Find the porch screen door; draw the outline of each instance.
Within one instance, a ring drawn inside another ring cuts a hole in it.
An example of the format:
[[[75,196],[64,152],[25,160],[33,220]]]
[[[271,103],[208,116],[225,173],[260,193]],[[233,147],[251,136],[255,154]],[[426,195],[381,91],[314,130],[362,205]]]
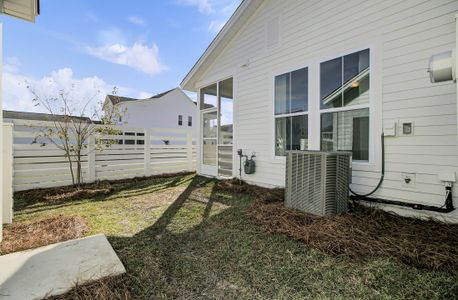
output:
[[[202,147],[200,168],[202,174],[213,176],[228,177],[232,177],[233,143],[233,79],[229,78],[208,86],[200,90],[201,124],[201,145]]]

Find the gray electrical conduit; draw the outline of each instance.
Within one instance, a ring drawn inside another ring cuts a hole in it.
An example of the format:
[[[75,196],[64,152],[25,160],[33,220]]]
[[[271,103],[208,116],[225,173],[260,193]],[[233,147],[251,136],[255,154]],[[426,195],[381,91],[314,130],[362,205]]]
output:
[[[350,192],[355,196],[350,196],[351,199],[357,201],[365,201],[386,204],[394,205],[413,208],[413,209],[434,211],[437,212],[446,213],[450,212],[454,210],[453,202],[452,189],[451,185],[445,187],[446,191],[446,195],[445,204],[441,207],[426,205],[422,204],[410,203],[399,201],[389,200],[377,198],[370,198],[369,196],[376,192],[380,187],[383,182],[385,175],[385,154],[384,137],[384,133],[381,133],[382,163],[381,176],[379,181],[377,185],[371,192],[364,194],[359,194],[355,192],[350,188]]]
[[[356,196],[361,198],[363,197],[367,197],[371,195],[377,191],[380,187],[383,182],[385,174],[385,155],[384,138],[384,134],[382,131],[381,137],[381,141],[382,159],[382,163],[381,176],[379,181],[376,187],[370,192],[366,194],[359,194],[355,192],[350,188],[349,187],[350,192]]]

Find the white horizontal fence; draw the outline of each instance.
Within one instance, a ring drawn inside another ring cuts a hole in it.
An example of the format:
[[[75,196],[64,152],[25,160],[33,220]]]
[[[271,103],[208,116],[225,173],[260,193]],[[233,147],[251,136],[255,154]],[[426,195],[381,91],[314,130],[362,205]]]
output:
[[[111,180],[122,179],[185,171],[196,171],[196,148],[193,141],[193,132],[185,129],[152,128],[148,129],[109,126],[120,133],[119,134],[105,135],[98,134],[90,137],[82,155],[82,172],[83,182],[93,182],[99,180]],[[14,160],[13,169],[13,185],[14,191],[71,185],[72,181],[68,160],[61,149],[44,138],[39,138],[33,142],[40,130],[53,126],[51,122],[35,121],[13,120],[14,125],[13,136],[13,156]],[[76,170],[76,164],[73,162],[73,169]],[[75,156],[72,157],[75,162]]]

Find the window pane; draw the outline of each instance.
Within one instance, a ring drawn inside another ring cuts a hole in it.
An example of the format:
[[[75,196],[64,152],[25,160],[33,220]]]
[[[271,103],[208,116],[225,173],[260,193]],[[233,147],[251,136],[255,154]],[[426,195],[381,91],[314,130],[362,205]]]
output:
[[[321,149],[324,151],[352,151],[354,160],[369,160],[369,109],[361,109],[355,110],[332,113],[325,113],[321,115]]]
[[[332,113],[323,113],[325,114],[321,114],[321,150],[330,152],[331,151],[335,151],[334,146],[334,126],[335,128],[334,121],[334,114]]]
[[[218,83],[220,84],[219,92],[220,90],[220,127],[219,144],[232,144],[233,134],[233,79],[231,78]]]
[[[300,112],[306,112],[308,109],[308,68],[302,68],[304,69],[297,70],[291,73],[291,113]]]
[[[201,109],[205,109],[212,108],[216,107],[217,103],[217,87],[216,83],[201,89],[200,93]]]
[[[353,79],[360,74],[365,70],[369,68],[369,49],[354,53],[344,56],[344,83],[345,83]]]
[[[217,113],[215,112],[212,112],[208,113],[204,113],[203,116],[203,138],[216,138],[217,122]]]
[[[281,75],[275,77],[275,114],[280,114],[289,113],[290,109],[290,98],[289,100],[290,94],[290,73],[285,74]]]
[[[308,115],[302,115],[298,116],[291,117],[291,150],[308,150]]]
[[[203,164],[206,165],[216,166],[216,139],[204,139],[203,142]]]
[[[342,58],[340,57],[320,64],[320,90],[321,108],[324,109],[324,108],[341,107],[342,105],[341,89],[342,85]]]
[[[343,95],[344,99],[344,106],[347,106],[360,104],[364,104],[369,102],[369,54],[369,49],[367,49],[362,51],[348,55],[344,57],[344,91]]]
[[[291,128],[290,117],[285,117],[281,118],[276,118],[275,121],[275,155],[278,156],[284,156],[286,150],[290,150],[291,148],[290,138]]]
[[[369,160],[369,151],[368,147],[369,143],[369,116],[361,116],[353,118],[353,143],[352,147],[353,153],[353,160]]]

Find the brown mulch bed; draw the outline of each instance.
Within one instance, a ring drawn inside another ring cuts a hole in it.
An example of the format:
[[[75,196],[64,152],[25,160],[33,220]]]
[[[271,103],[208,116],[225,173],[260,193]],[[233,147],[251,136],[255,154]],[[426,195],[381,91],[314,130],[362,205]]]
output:
[[[106,180],[92,183],[83,184],[77,187],[73,186],[67,186],[52,188],[35,189],[31,190],[16,192],[15,197],[26,199],[33,199],[34,202],[46,202],[50,203],[75,200],[93,198],[100,196],[106,196],[110,194],[114,191],[113,184],[132,184],[157,178],[167,178],[192,174],[194,172],[181,172],[179,173],[174,173],[150,176],[148,177],[139,177],[127,179],[115,180],[110,181]]]
[[[272,234],[277,233],[284,234],[295,240],[302,242],[324,253],[362,259],[377,256],[391,257],[411,266],[436,270],[443,270],[458,274],[458,224],[448,224],[430,220],[424,220],[404,217],[378,209],[371,208],[361,205],[353,205],[351,212],[344,214],[320,217],[287,208],[283,205],[284,189],[266,189],[253,186],[233,180],[218,182],[216,188],[227,192],[238,193],[247,193],[253,196],[254,201],[247,211],[247,215],[252,222],[260,226],[267,232]]]
[[[5,227],[3,233],[3,240],[0,244],[0,255],[28,249],[30,249],[68,240],[82,237],[89,229],[84,219],[77,216],[68,217],[62,216],[57,216],[35,222],[21,223],[13,224]]]

